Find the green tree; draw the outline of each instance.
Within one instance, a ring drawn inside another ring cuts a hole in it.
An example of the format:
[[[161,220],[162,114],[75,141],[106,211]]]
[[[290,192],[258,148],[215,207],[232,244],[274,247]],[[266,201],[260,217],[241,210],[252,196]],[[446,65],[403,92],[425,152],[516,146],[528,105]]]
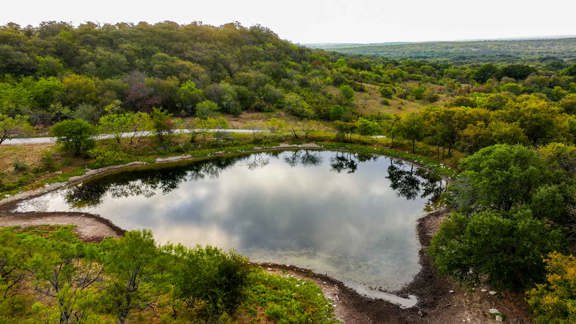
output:
[[[529,203],[536,189],[550,181],[550,174],[543,160],[535,151],[520,145],[508,145],[500,144],[485,148],[466,158],[460,164],[462,171],[457,177],[450,189],[450,201],[460,210],[470,211],[491,208],[508,211],[513,207]]]
[[[473,72],[472,78],[476,81],[480,83],[484,83],[490,79],[490,78],[494,77],[498,74],[499,70],[498,67],[497,67],[493,64],[488,63],[483,65],[479,68]]]
[[[218,105],[214,102],[209,100],[206,100],[201,102],[196,105],[196,117],[203,119],[206,119],[210,117],[213,117],[218,113],[219,109]]]
[[[0,145],[5,141],[15,137],[16,136],[20,136],[27,135],[32,133],[32,128],[25,117],[18,115],[14,118],[4,115],[0,114]]]
[[[123,114],[109,114],[104,116],[99,120],[98,125],[98,131],[103,134],[112,134],[117,144],[121,146],[122,133],[130,131],[133,124],[134,114],[132,113],[127,113]]]
[[[295,116],[306,119],[307,118],[312,118],[314,115],[314,113],[307,102],[299,95],[295,93],[288,93],[284,99],[284,109],[289,113]]]
[[[173,124],[171,115],[165,111],[159,108],[153,108],[152,113],[151,111],[150,116],[152,123],[152,127],[157,138],[160,143],[164,143],[166,139],[166,136],[172,132]]]
[[[21,240],[12,229],[2,228],[4,229],[0,229],[0,286],[2,301],[4,301],[11,296],[11,294],[24,280],[27,274],[25,266],[28,257],[24,249],[20,248]]]
[[[341,96],[343,97],[345,102],[348,104],[352,104],[354,100],[354,96],[355,94],[354,90],[351,86],[347,85],[341,85],[339,89],[340,91]]]
[[[120,323],[125,323],[132,309],[150,303],[154,288],[153,278],[157,273],[156,261],[159,253],[150,231],[131,231],[125,233],[122,237],[108,239],[101,243],[102,247],[102,253],[101,257],[107,274],[110,278],[107,282],[106,293],[103,300],[107,309],[115,315]]]
[[[358,119],[356,129],[357,127],[358,132],[363,135],[375,135],[381,132],[381,128],[380,124],[376,121],[373,121],[362,117]]]
[[[490,283],[499,287],[518,289],[523,289],[543,279],[545,271],[542,256],[561,247],[562,238],[559,232],[551,229],[542,221],[534,219],[528,211],[519,211],[509,214],[492,211],[486,211],[466,216],[456,213],[451,215],[441,226],[439,231],[432,241],[429,252],[433,257],[435,263],[441,272],[453,275],[462,279],[477,280],[485,274]]]
[[[92,137],[95,133],[95,129],[92,125],[85,121],[80,119],[74,120],[67,120],[57,123],[51,127],[50,132],[53,136],[57,137],[57,142],[60,143],[65,151],[74,155],[75,156],[81,156],[86,154],[89,150],[95,146],[94,140]]]
[[[390,99],[393,97],[394,93],[394,89],[393,87],[388,85],[385,85],[380,87],[379,91],[382,98]]]
[[[60,323],[69,323],[81,320],[89,310],[89,306],[85,301],[90,298],[89,288],[102,277],[103,268],[97,260],[99,253],[97,247],[93,245],[87,245],[79,241],[74,232],[69,227],[60,229],[46,237],[28,235],[22,242],[30,256],[26,264],[27,269],[34,275],[35,288],[45,295],[55,299],[58,309]]]
[[[400,132],[402,136],[406,139],[411,141],[412,145],[412,153],[415,153],[415,147],[416,141],[419,141],[423,139],[425,134],[424,129],[424,122],[420,114],[414,113],[409,113],[402,118],[400,125]]]
[[[184,110],[188,115],[192,115],[194,112],[197,104],[202,101],[204,95],[202,90],[198,89],[193,81],[187,81],[180,86],[177,92],[178,104],[182,110]]]

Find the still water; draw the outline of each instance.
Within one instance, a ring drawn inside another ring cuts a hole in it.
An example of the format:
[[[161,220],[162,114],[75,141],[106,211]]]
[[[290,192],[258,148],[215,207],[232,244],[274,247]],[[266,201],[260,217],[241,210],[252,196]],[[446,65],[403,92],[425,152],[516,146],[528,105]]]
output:
[[[296,265],[333,277],[369,295],[378,288],[390,291],[396,290],[410,282],[420,269],[418,251],[420,247],[416,233],[416,220],[423,215],[426,204],[443,189],[439,179],[409,163],[384,157],[337,152],[289,151],[280,153],[263,153],[234,158],[216,159],[183,167],[131,172],[111,176],[70,188],[52,192],[24,202],[18,206],[17,211],[82,211],[101,215],[123,229],[151,229],[158,242],[181,243],[188,246],[209,244],[225,249],[233,249],[253,260]]]

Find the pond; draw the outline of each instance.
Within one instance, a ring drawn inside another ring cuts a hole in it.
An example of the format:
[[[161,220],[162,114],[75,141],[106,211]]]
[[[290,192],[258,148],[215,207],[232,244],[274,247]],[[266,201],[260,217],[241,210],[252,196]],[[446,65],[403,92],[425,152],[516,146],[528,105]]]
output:
[[[134,171],[110,176],[46,194],[20,203],[15,211],[80,211],[98,214],[124,229],[151,229],[158,242],[181,243],[188,246],[211,245],[226,249],[233,249],[255,261],[295,265],[328,275],[369,296],[377,296],[379,290],[394,291],[409,283],[420,269],[418,252],[420,247],[416,232],[417,219],[422,216],[426,205],[443,190],[443,185],[439,178],[412,164],[381,156],[338,152],[301,150],[275,153],[262,153],[232,158],[220,158],[178,167],[166,168],[150,171]]]

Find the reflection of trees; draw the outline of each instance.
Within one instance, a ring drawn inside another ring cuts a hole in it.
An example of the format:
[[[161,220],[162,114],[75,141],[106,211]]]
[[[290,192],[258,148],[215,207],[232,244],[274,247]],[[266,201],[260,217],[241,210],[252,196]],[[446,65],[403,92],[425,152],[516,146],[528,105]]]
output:
[[[270,162],[270,158],[278,155],[267,153],[241,157],[229,158],[223,158],[197,163],[182,167],[161,168],[153,170],[128,172],[106,177],[69,189],[66,195],[66,199],[69,204],[75,207],[95,206],[101,203],[104,195],[108,193],[114,198],[126,198],[136,196],[151,197],[160,193],[168,193],[174,190],[183,182],[219,177],[222,171],[240,160],[246,160],[249,169],[264,167]],[[406,164],[398,160],[391,160],[387,177],[391,182],[390,187],[403,197],[407,199],[415,199],[419,196],[423,198],[429,197],[432,202],[441,194],[444,188],[440,177],[423,168],[417,168],[410,164]],[[338,152],[330,158],[330,168],[339,173],[345,172],[350,174],[356,172],[360,163],[377,159],[377,156],[344,152]],[[284,152],[284,161],[293,167],[298,165],[307,166],[316,166],[322,163],[321,153],[316,151],[303,150],[291,152]]]
[[[206,177],[215,178],[219,176],[221,171],[230,166],[240,159],[244,159],[245,157],[238,158],[226,158],[197,163],[185,167],[163,168],[152,170],[127,172],[123,174],[108,176],[94,181],[88,182],[82,186],[77,186],[67,191],[66,200],[72,206],[77,207],[94,206],[100,204],[104,195],[108,192],[114,198],[124,198],[136,196],[143,196],[148,198],[160,193],[166,194],[174,190],[183,182],[187,180],[198,180]]]
[[[345,171],[348,173],[353,173],[357,170],[359,162],[365,162],[373,160],[377,160],[378,156],[370,154],[364,153],[337,152],[335,156],[331,158],[331,166],[333,170],[339,173]]]
[[[247,163],[249,170],[253,170],[264,167],[270,163],[270,159],[264,154],[254,154],[248,158],[248,163]]]
[[[295,151],[291,152],[284,158],[285,162],[289,164],[292,168],[299,164],[303,166],[314,166],[319,165],[322,161],[321,156],[315,151],[305,150],[300,151]]]
[[[411,164],[408,170],[401,161],[395,161],[391,159],[391,162],[388,168],[388,174],[387,178],[391,182],[390,187],[403,197],[411,200],[416,199],[419,195],[421,198],[430,197],[431,202],[432,201],[436,200],[443,190],[443,186],[440,177],[432,172],[422,168],[415,169],[413,164]]]

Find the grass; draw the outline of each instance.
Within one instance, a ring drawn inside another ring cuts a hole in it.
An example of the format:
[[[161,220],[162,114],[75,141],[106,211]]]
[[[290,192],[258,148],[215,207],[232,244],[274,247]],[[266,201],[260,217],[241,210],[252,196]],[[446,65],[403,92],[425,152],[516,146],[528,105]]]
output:
[[[333,309],[329,301],[325,299],[320,288],[310,281],[270,274],[261,269],[254,269],[249,276],[249,284],[245,291],[245,302],[236,310],[235,319],[242,323],[338,323],[334,318]]]

